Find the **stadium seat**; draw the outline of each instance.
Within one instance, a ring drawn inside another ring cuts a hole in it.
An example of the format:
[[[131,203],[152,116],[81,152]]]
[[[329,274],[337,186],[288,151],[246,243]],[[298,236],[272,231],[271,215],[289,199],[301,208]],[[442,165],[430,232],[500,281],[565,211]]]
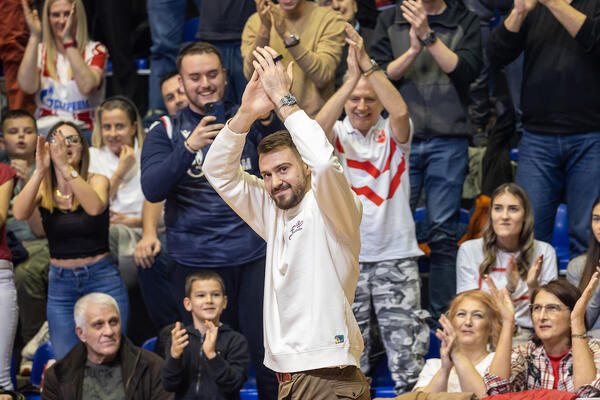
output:
[[[31,383],[37,385],[41,385],[42,375],[44,371],[44,368],[49,360],[54,358],[54,354],[50,342],[45,342],[40,345],[36,351],[34,355],[33,363],[32,368],[30,379]]]
[[[149,351],[154,352],[155,346],[157,341],[157,337],[153,337],[148,339],[142,344],[141,348]]]
[[[198,31],[199,21],[199,17],[197,17],[189,20],[185,22],[184,28],[183,41],[186,42],[190,42],[197,41],[199,40],[195,37]]]
[[[554,228],[551,243],[555,249],[557,258],[557,262],[560,275],[565,275],[567,266],[570,259],[570,254],[568,230],[568,217],[566,204],[560,204],[556,212]]]

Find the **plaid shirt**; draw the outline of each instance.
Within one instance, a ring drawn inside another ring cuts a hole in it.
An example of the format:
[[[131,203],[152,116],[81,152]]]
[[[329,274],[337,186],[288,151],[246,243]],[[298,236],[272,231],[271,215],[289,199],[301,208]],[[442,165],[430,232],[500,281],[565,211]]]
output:
[[[543,346],[537,346],[530,340],[528,343],[513,348],[511,356],[511,377],[509,381],[487,372],[484,377],[488,395],[502,394],[540,388],[547,389],[552,389],[554,384],[554,377],[551,362],[547,355]],[[596,397],[600,395],[600,342],[590,338],[588,343],[593,356],[597,371],[595,380],[589,384],[581,386],[576,392],[573,383],[573,362],[571,349],[559,363],[559,381],[556,389],[576,393],[580,397]]]

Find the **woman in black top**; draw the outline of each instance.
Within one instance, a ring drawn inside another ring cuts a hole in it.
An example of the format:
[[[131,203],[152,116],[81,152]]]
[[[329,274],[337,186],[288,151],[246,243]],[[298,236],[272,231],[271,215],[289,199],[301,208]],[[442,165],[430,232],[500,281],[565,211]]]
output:
[[[63,358],[77,342],[73,312],[75,302],[84,295],[93,292],[104,292],[114,297],[119,306],[124,332],[127,328],[129,309],[127,293],[117,267],[109,256],[108,237],[109,220],[108,203],[109,180],[101,175],[88,174],[89,156],[87,142],[79,129],[71,122],[59,122],[49,131],[46,142],[40,135],[37,142],[36,159],[36,168],[30,179],[14,201],[13,216],[21,221],[30,218],[38,205],[50,250],[50,264],[47,315],[52,346],[57,359]]]

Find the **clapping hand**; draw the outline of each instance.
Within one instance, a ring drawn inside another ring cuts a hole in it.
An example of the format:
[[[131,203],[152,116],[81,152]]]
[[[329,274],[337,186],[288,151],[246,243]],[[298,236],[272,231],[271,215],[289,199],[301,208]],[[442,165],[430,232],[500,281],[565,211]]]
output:
[[[65,170],[69,166],[67,159],[67,151],[66,140],[64,136],[60,127],[56,129],[53,135],[55,140],[51,141],[50,146],[50,156],[54,165],[58,170],[62,172],[64,177],[68,178],[67,175],[69,172]]]
[[[421,0],[403,0],[401,7],[403,17],[410,23],[415,32],[417,37],[421,40],[425,38],[426,34],[431,31],[428,23],[427,14],[422,4]]]
[[[506,288],[501,289],[503,290],[498,290],[495,284],[492,279],[489,275],[485,275],[484,279],[488,286],[493,299],[499,310],[503,323],[513,323],[515,311],[513,302]]]
[[[537,257],[532,265],[529,270],[527,276],[527,284],[530,290],[532,290],[539,287],[539,277],[541,272],[543,261],[543,253]]]
[[[282,63],[273,61],[279,54],[273,49],[267,46],[263,48],[258,47],[253,52],[255,59],[253,65],[259,76],[264,91],[273,103],[277,104],[282,97],[290,92],[292,81],[292,71],[293,63],[290,62],[286,71]]]
[[[345,28],[347,36],[345,39],[349,46],[349,52],[350,54],[350,49],[354,49],[355,55],[357,61],[361,71],[366,71],[372,67],[370,59],[364,47],[364,43],[363,39],[353,26],[346,22],[345,24]]]
[[[571,313],[571,330],[579,334],[586,331],[585,326],[585,313],[592,294],[594,290],[596,284],[599,278],[600,270],[600,266],[596,267],[596,271],[592,276],[585,289],[580,297],[576,303]]]
[[[268,31],[270,31],[271,25],[271,15],[270,8],[271,10],[270,0],[255,0],[256,9],[260,19],[262,26]]]
[[[444,315],[442,315],[439,320],[440,323],[443,329],[436,329],[436,337],[441,341],[440,352],[440,356],[442,365],[442,369],[449,370],[453,367],[452,355],[456,349],[455,343],[456,339],[456,335],[453,327],[449,319]]]
[[[539,0],[514,0],[514,2],[513,9],[518,12],[523,13],[527,13],[534,9],[536,5],[538,1]]]
[[[135,165],[136,161],[136,156],[134,151],[132,147],[128,145],[121,145],[121,151],[119,157],[117,168],[115,173],[122,178],[124,178],[131,168]]]
[[[74,1],[71,5],[71,7],[70,12],[62,32],[59,34],[63,44],[68,42],[72,42],[73,40],[72,33],[72,29],[75,18],[75,10],[76,4]]]
[[[509,294],[512,294],[516,289],[520,279],[520,276],[515,258],[516,258],[514,254],[511,254],[508,263],[506,270],[506,277],[507,281],[506,288]]]
[[[171,347],[170,351],[171,357],[177,359],[181,357],[183,350],[189,343],[189,336],[184,328],[182,328],[180,322],[176,322],[175,326],[171,332]]]
[[[36,152],[36,168],[39,172],[43,173],[47,171],[50,166],[50,156],[49,143],[45,141],[44,137],[41,135],[37,137]]]
[[[206,321],[205,324],[207,328],[203,345],[203,351],[207,358],[210,359],[214,358],[216,355],[215,347],[218,334],[218,327],[214,325],[214,323],[210,321]]]
[[[32,10],[28,3],[28,0],[21,0],[25,18],[26,23],[29,29],[31,35],[36,37],[39,39],[41,36],[41,31],[42,31],[40,19],[37,10],[35,9]]]

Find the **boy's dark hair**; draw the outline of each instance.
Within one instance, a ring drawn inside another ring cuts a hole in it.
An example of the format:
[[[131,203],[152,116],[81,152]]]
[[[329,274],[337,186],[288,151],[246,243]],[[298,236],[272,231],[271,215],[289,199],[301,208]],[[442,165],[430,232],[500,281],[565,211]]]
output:
[[[222,68],[223,64],[221,54],[217,48],[213,45],[209,43],[203,42],[193,42],[184,46],[180,51],[177,57],[176,62],[176,67],[178,72],[182,71],[181,70],[181,66],[183,58],[188,55],[209,54],[213,54],[217,55]]]
[[[178,75],[179,73],[177,69],[173,69],[160,77],[159,83],[159,87],[162,91],[162,87],[165,82],[170,79]]]
[[[203,281],[214,280],[218,282],[224,295],[226,294],[224,282],[222,278],[218,273],[211,271],[203,270],[205,271],[199,271],[192,274],[186,277],[185,288],[185,293],[188,298],[191,296],[192,286],[195,281]]]
[[[296,157],[301,164],[302,162],[302,158],[295,145],[290,134],[287,130],[281,130],[273,133],[263,138],[259,143],[257,148],[259,155],[270,153],[274,151],[281,150],[284,148],[289,148]]]
[[[33,123],[34,128],[37,134],[37,124],[35,118],[27,111],[23,109],[13,109],[15,110],[10,110],[4,113],[2,119],[2,132],[4,132],[4,128],[5,122],[11,119],[26,118],[30,118]]]

